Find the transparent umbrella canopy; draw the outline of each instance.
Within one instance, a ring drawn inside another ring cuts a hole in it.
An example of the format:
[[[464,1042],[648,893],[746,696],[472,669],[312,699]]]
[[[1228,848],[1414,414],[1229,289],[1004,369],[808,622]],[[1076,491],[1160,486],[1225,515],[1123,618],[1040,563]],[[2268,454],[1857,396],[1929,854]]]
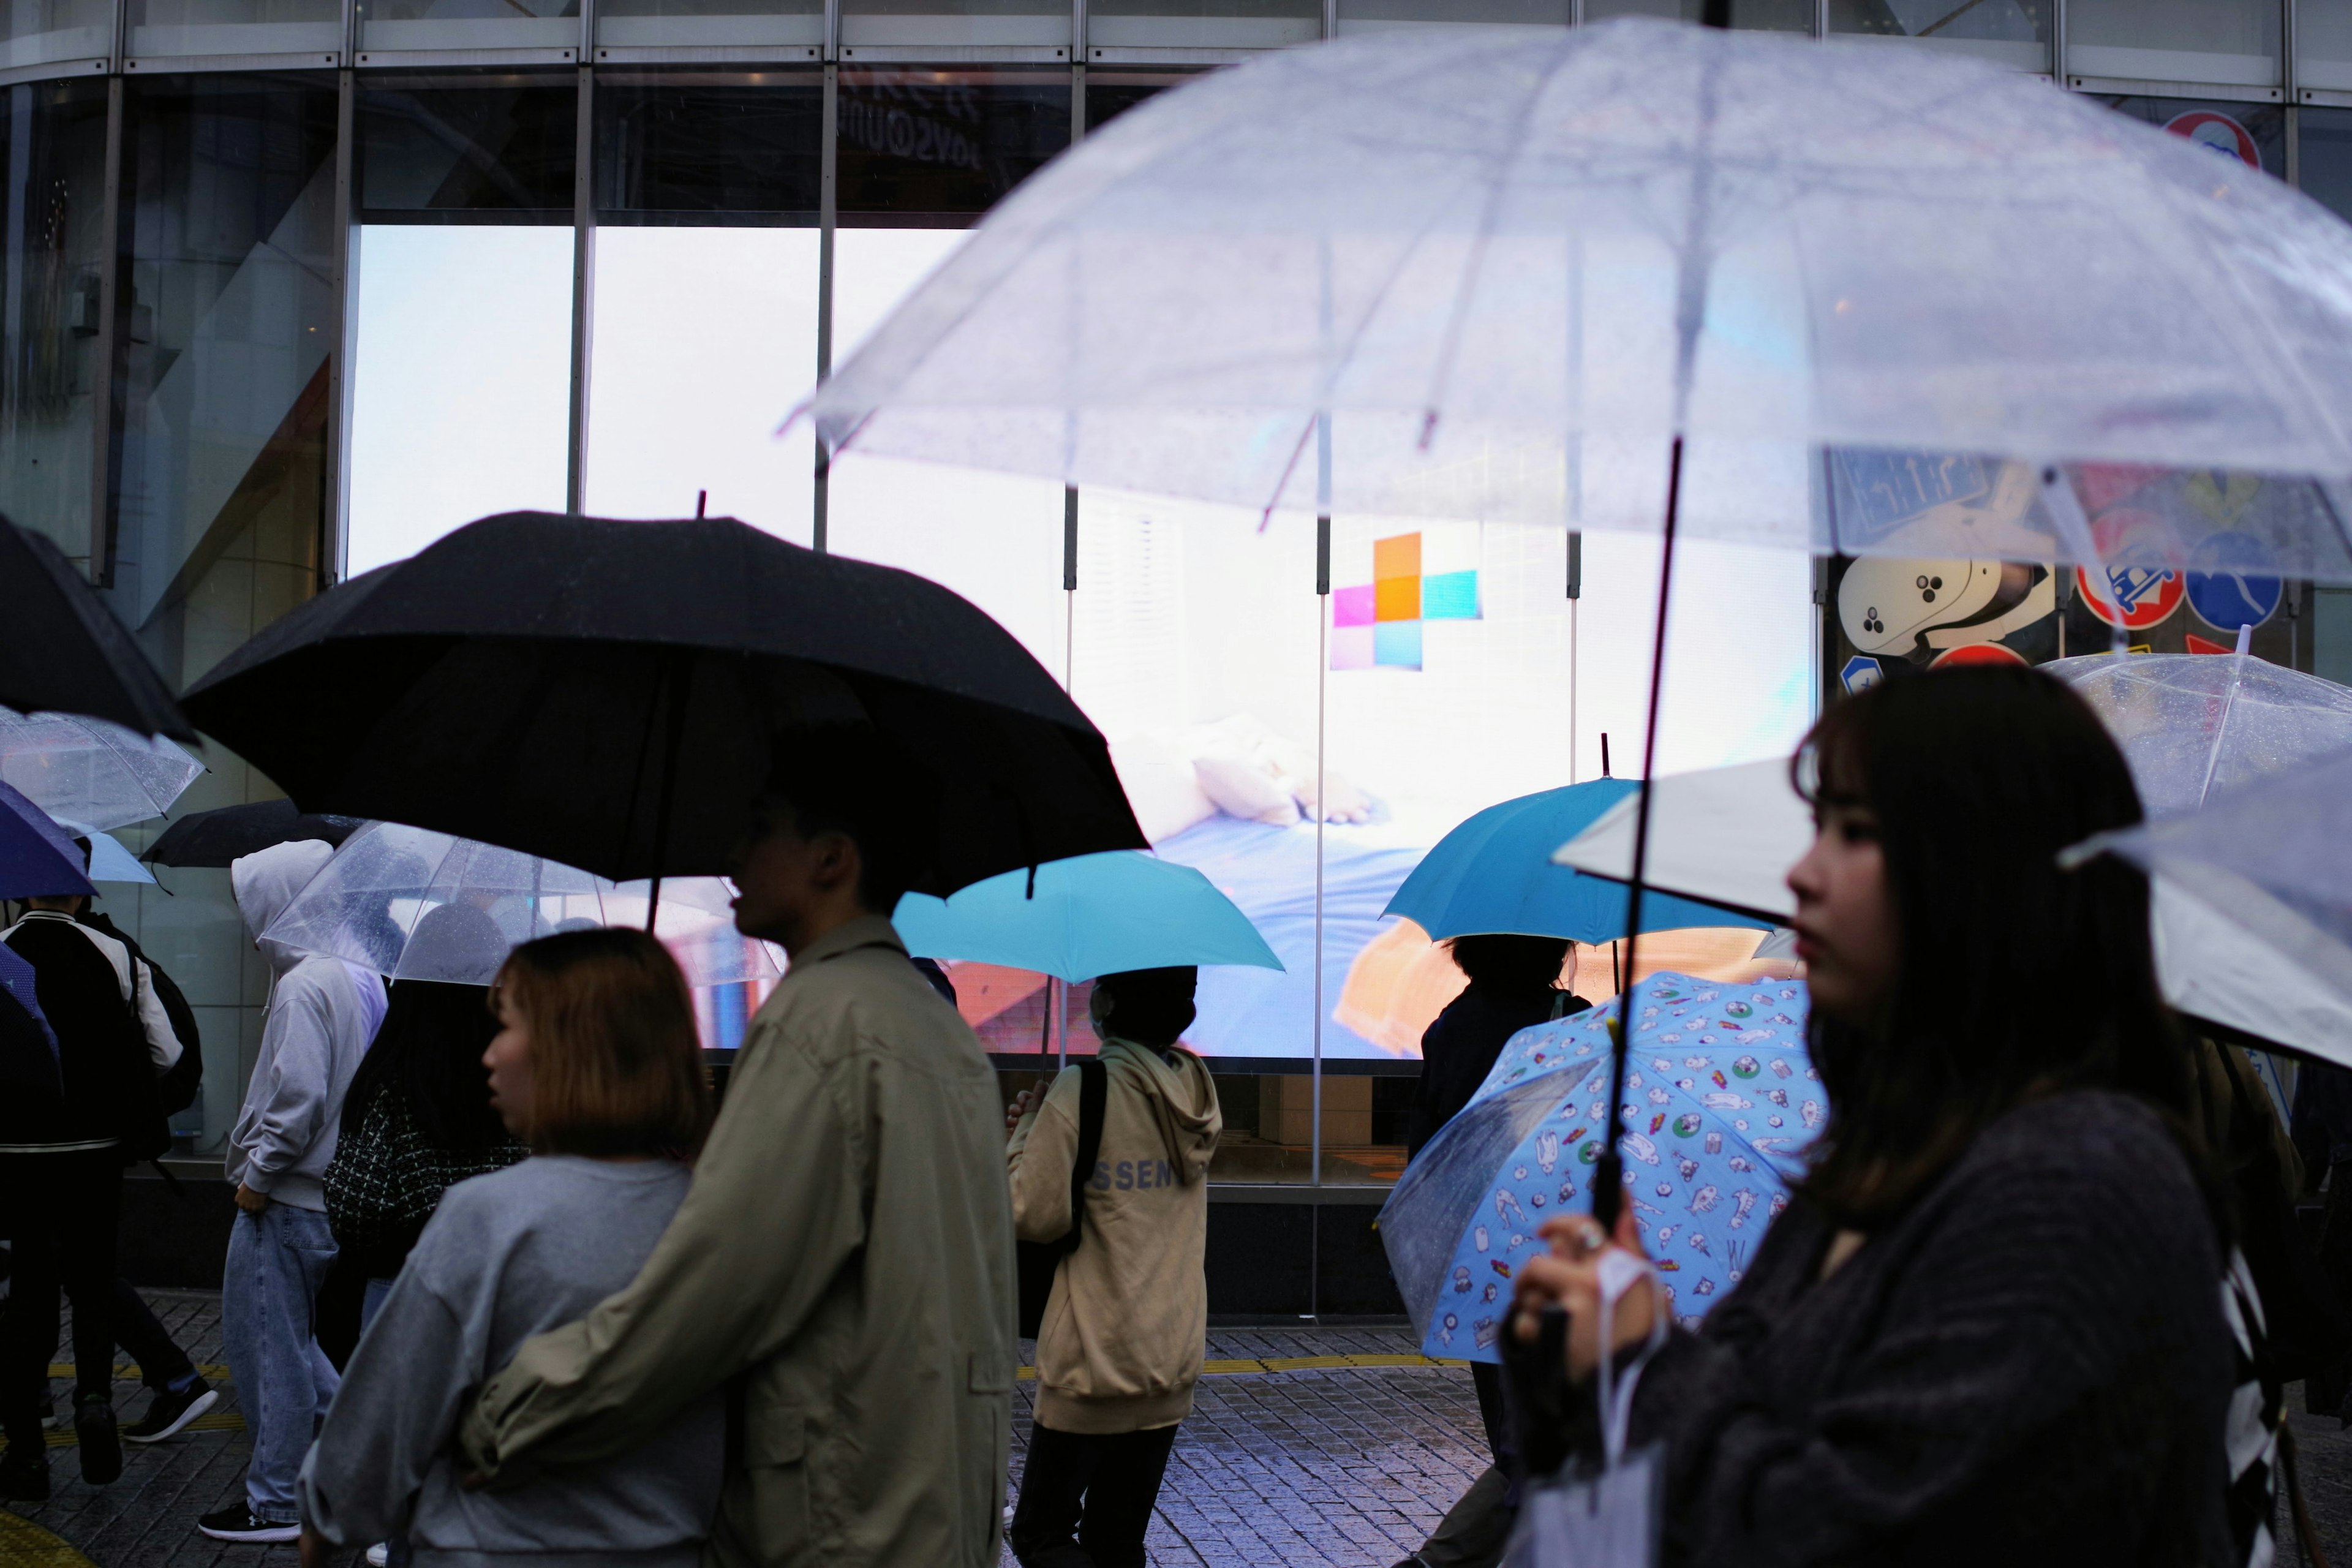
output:
[[[204,764],[166,737],[142,734],[101,719],[50,712],[21,713],[0,708],[0,777],[77,834],[124,826],[163,815],[204,769]]]
[[[2150,872],[2161,891],[2170,889],[2272,967],[2263,995],[2268,1006],[2305,1016],[2321,1033],[2309,1040],[2276,1036],[2341,1064],[2352,1066],[2352,1034],[2344,1022],[2352,1013],[2352,750],[2216,795],[2201,809],[2094,837],[2066,853],[2071,861],[2110,851]]]
[[[646,882],[617,884],[561,864],[437,832],[378,822],[355,832],[271,925],[263,937],[292,948],[337,956],[394,978],[489,984],[515,945],[558,931],[604,926],[645,926],[651,887]],[[783,967],[767,943],[744,938],[733,926],[728,885],[718,878],[671,878],[664,882],[656,933],[679,961],[689,985],[699,987],[773,978]]]
[[[2099,656],[2058,660],[2042,668],[2067,682],[2094,709],[2125,753],[2147,815],[2157,819],[2189,811],[2236,786],[2352,749],[2352,689],[2246,655],[2152,655]]]
[[[2328,488],[2352,475],[2352,234],[2280,182],[2026,76],[1954,58],[1633,20],[1538,38],[1388,35],[1273,56],[1176,89],[1117,120],[1021,187],[819,391],[812,407],[826,445],[1262,508],[1523,521],[1657,532],[1667,504],[1671,442],[1683,438],[1679,519],[1685,534],[1856,554],[2179,566],[2215,528],[2210,519],[2139,517],[2093,536],[2071,488],[2043,482],[2053,464],[2209,466],[2326,481],[2236,527],[2247,552],[2291,575],[2343,580],[2352,557]]]

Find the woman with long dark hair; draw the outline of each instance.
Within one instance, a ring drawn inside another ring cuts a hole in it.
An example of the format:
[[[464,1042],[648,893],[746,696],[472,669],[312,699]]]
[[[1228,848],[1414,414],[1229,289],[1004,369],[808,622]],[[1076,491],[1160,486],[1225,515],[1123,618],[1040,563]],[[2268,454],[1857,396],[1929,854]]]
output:
[[[358,1329],[371,1320],[449,1185],[514,1164],[530,1152],[508,1130],[493,1106],[484,1053],[498,1030],[486,986],[401,978],[391,984],[385,1016],[344,1098],[337,1151],[324,1179],[328,1215],[340,1253],[337,1268],[365,1282]],[[502,942],[488,915],[466,905],[444,905],[425,913],[407,944],[422,967],[433,967],[435,955],[495,951]]]
[[[2191,1131],[2187,1047],[2156,987],[2145,878],[2112,858],[2061,869],[2062,849],[2141,816],[2126,765],[2093,714],[2060,683],[2026,668],[1969,668],[1888,683],[1831,709],[1798,757],[1798,783],[1815,806],[1817,841],[1789,876],[1812,999],[1811,1043],[1832,1111],[1809,1171],[1738,1284],[1694,1332],[1675,1328],[1638,1376],[1630,1439],[1664,1443],[1666,1561],[1713,1564],[1860,1563],[2219,1564],[2233,1558],[2223,1435],[2236,1373],[2221,1300],[2231,1220]],[[1641,1250],[1628,1211],[1611,1237],[1588,1215],[1549,1222],[1553,1254],[1522,1269],[1510,1342],[1533,1412],[1524,1435],[1541,1468],[1599,1449],[1592,1393],[1601,1279],[1625,1277],[1611,1252]],[[1614,1304],[1610,1352],[1620,1369],[1640,1358],[1665,1304],[1644,1280]],[[1552,1303],[1568,1310],[1564,1365],[1542,1365],[1539,1312]]]

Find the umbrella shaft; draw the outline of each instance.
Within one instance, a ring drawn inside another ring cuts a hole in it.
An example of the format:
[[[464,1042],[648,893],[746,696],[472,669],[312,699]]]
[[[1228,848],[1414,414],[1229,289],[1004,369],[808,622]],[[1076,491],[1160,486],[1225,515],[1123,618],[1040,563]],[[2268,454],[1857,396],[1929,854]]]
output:
[[[1619,1152],[1630,1035],[1634,1026],[1631,1011],[1642,920],[1666,647],[1667,624],[1679,511],[1679,496],[1684,463],[1684,441],[1678,435],[1672,443],[1668,491],[1663,534],[1660,584],[1654,636],[1650,699],[1645,721],[1642,785],[1636,803],[1634,848],[1627,907],[1627,936],[1618,1017],[1612,1031],[1612,1071],[1602,1160],[1596,1165],[1592,1213],[1606,1226],[1613,1226],[1622,1201],[1622,1168]]]

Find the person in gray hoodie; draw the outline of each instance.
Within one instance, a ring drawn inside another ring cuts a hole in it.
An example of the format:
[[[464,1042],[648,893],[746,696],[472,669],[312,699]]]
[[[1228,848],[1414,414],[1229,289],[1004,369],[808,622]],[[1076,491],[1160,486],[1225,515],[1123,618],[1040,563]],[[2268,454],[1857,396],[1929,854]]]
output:
[[[1035,1420],[1008,1542],[1024,1568],[1145,1568],[1145,1535],[1178,1426],[1189,1414],[1205,1348],[1206,1173],[1222,1129],[1221,1109],[1207,1065],[1177,1042],[1194,1017],[1195,969],[1176,967],[1119,973],[1097,979],[1090,1005],[1106,1079],[1098,1159],[1086,1183],[1079,1244],[1061,1260],[1038,1333]],[[1080,1142],[1081,1069],[1071,1066],[1041,1095],[1027,1089],[1011,1107],[1008,1159],[1016,1232],[1024,1241],[1053,1241],[1070,1230],[1073,1167]]]
[[[299,1463],[336,1392],[340,1377],[313,1336],[316,1296],[337,1251],[324,1210],[323,1175],[334,1152],[341,1099],[385,1012],[386,994],[381,975],[335,958],[294,951],[263,935],[333,853],[323,841],[307,840],[275,845],[233,862],[230,879],[241,913],[275,975],[259,1049],[239,1116],[230,1134],[225,1173],[236,1185],[237,1208],[224,1273],[222,1325],[225,1351],[253,1446],[242,1499],[198,1520],[201,1532],[216,1540],[291,1542],[299,1533],[294,1489]]]

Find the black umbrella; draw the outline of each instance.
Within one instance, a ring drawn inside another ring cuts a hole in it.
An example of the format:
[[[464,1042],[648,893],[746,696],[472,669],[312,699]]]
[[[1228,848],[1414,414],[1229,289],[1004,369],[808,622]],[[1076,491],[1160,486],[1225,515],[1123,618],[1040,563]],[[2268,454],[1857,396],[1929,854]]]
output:
[[[236,859],[278,843],[316,839],[338,846],[362,824],[359,818],[301,812],[291,800],[281,798],[192,813],[173,822],[139,858],[151,864],[194,868],[227,868]]]
[[[409,823],[541,856],[618,880],[721,872],[781,740],[827,723],[869,723],[900,746],[939,783],[938,863],[922,886],[940,893],[1024,865],[1107,849],[1145,847],[1100,736],[1047,672],[1003,628],[954,593],[912,574],[797,548],[730,519],[645,522],[513,512],[474,522],[407,560],[366,574],[296,608],[217,666],[186,698],[194,719],[279,784],[304,808]]]
[[[161,733],[194,742],[194,730],[130,634],[52,542],[0,518],[0,603],[7,607],[0,621],[0,704],[24,711],[46,710],[100,717],[146,734]]]

